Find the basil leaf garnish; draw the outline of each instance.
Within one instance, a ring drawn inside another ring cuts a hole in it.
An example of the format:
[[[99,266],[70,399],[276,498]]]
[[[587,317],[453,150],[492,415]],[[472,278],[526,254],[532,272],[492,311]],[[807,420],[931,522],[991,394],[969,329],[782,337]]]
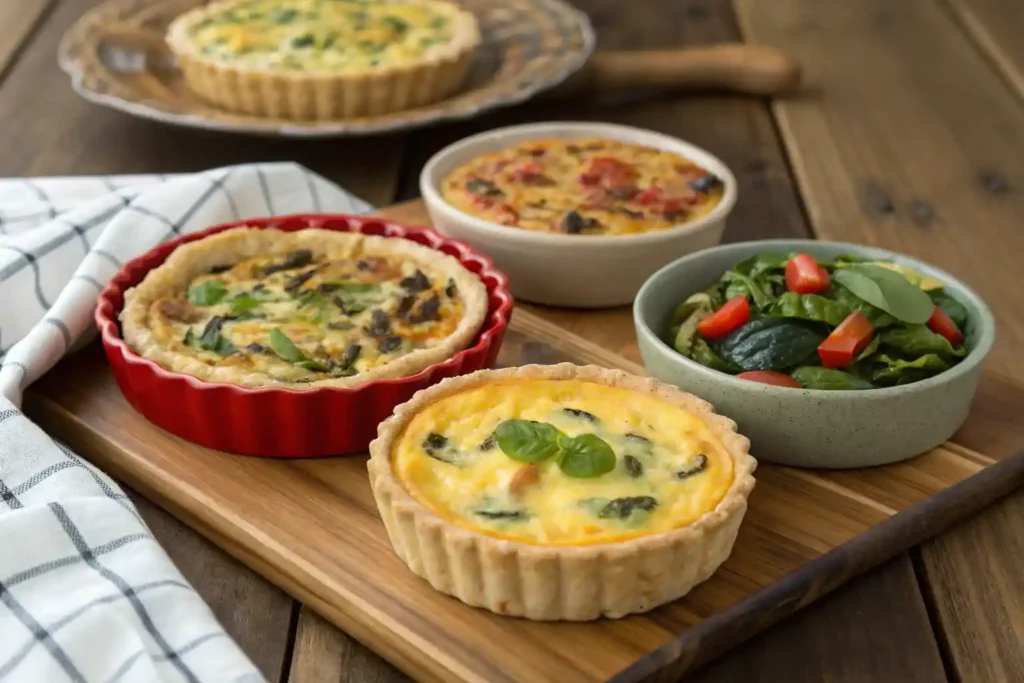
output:
[[[607,443],[594,434],[582,434],[575,437],[564,437],[559,440],[561,454],[558,464],[563,473],[570,477],[577,478],[593,478],[609,473],[615,468],[616,458],[614,451]]]
[[[217,280],[209,280],[199,285],[192,286],[188,292],[188,299],[193,303],[200,306],[212,306],[217,304],[227,295],[228,291],[224,284]]]
[[[533,463],[542,461],[554,455],[559,449],[559,438],[564,436],[558,429],[551,425],[540,422],[518,419],[504,420],[496,427],[494,434],[499,448],[512,459],[522,462]]]
[[[903,275],[883,267],[863,264],[858,264],[837,270],[834,274],[835,280],[858,297],[893,316],[900,321],[911,324],[925,324],[931,315],[935,305],[927,293],[909,282]]]

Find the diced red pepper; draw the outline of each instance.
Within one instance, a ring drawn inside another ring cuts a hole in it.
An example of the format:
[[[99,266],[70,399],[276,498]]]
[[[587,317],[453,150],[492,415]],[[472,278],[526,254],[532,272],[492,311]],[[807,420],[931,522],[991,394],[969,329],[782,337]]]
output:
[[[826,291],[829,286],[829,277],[827,271],[816,262],[811,256],[804,254],[797,254],[787,262],[785,270],[787,289],[799,294],[818,294]]]
[[[697,201],[697,197],[695,193],[689,193],[689,194],[665,200],[662,210],[665,213],[671,213],[684,210],[694,205]]]
[[[818,352],[823,366],[827,368],[842,368],[851,364],[855,359],[869,344],[874,332],[874,327],[868,318],[859,311],[854,311],[819,345]]]
[[[707,339],[711,340],[723,337],[745,324],[750,318],[749,302],[744,295],[737,295],[729,300],[717,311],[702,319],[697,325],[698,331]]]
[[[738,378],[744,379],[765,384],[784,387],[801,388],[801,385],[792,376],[776,371],[749,371],[737,375]]]
[[[660,188],[652,187],[646,190],[637,197],[637,201],[644,205],[648,205],[660,202],[662,197]]]
[[[957,326],[944,310],[936,306],[930,318],[927,322],[927,326],[934,332],[946,338],[951,344],[956,345],[960,344],[964,340],[965,335]]]
[[[591,161],[580,177],[580,182],[586,185],[594,185],[598,184],[609,188],[619,186],[629,185],[639,176],[634,166],[611,157],[598,157]]]
[[[510,204],[502,204],[499,210],[500,212],[497,218],[497,222],[504,225],[515,225],[519,219],[519,214]]]

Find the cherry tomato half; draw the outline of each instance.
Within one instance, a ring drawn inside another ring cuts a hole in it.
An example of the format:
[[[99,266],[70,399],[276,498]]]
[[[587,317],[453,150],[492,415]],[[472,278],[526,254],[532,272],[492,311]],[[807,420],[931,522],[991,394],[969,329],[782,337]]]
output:
[[[854,311],[819,345],[818,352],[823,366],[827,368],[841,368],[850,365],[854,360],[870,343],[874,330],[873,325],[864,314],[859,311]]]
[[[783,373],[775,371],[750,371],[735,375],[739,378],[770,385],[797,388],[801,388],[801,384],[792,377]]]
[[[797,254],[788,261],[785,268],[785,273],[787,289],[799,294],[818,294],[827,290],[829,286],[829,277],[827,271],[818,264],[811,256],[804,254]]]
[[[927,326],[934,332],[941,335],[947,339],[951,344],[956,345],[961,343],[965,337],[964,333],[959,329],[954,321],[940,308],[936,306],[930,318],[927,322]]]
[[[748,322],[750,318],[750,310],[748,301],[744,295],[737,295],[725,303],[720,309],[698,322],[697,329],[705,338],[711,340],[723,337]]]

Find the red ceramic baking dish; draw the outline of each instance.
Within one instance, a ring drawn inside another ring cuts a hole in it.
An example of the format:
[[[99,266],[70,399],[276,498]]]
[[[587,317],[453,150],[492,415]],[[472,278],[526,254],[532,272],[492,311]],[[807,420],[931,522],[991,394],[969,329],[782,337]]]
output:
[[[414,393],[446,378],[490,367],[497,358],[514,304],[504,274],[494,268],[491,260],[457,240],[445,238],[429,228],[408,227],[376,218],[344,215],[296,215],[254,219],[218,226],[162,244],[125,265],[102,292],[94,315],[117,385],[132,406],[152,423],[185,439],[215,449],[253,456],[295,458],[349,454],[364,451],[376,434],[378,424],[391,414],[395,406],[410,399]],[[283,388],[249,388],[228,384],[207,382],[188,375],[168,371],[155,362],[137,355],[122,338],[118,321],[126,290],[138,284],[151,269],[161,265],[177,246],[242,225],[293,231],[311,227],[407,239],[453,256],[483,281],[489,294],[489,312],[474,344],[448,359],[411,376],[373,381],[351,387],[302,390]]]

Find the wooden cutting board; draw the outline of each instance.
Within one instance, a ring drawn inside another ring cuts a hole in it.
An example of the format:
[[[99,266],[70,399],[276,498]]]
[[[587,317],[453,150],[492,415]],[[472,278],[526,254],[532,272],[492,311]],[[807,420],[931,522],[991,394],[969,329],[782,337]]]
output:
[[[430,681],[632,681],[650,678],[667,681],[731,647],[838,586],[1024,483],[1024,426],[1017,424],[1024,407],[1024,387],[990,373],[983,378],[970,418],[949,443],[904,463],[859,471],[824,472],[761,464],[746,519],[731,557],[712,578],[679,601],[640,616],[587,623],[536,623],[475,610],[436,592],[408,571],[393,553],[370,493],[364,456],[288,461],[246,458],[197,447],[151,425],[127,404],[114,382],[100,348],[95,345],[67,359],[35,385],[25,399],[29,415],[104,470],[146,495],[415,678]],[[520,306],[515,312],[498,364],[577,362],[594,363],[640,373],[629,311],[620,310],[585,314]],[[409,223],[427,223],[423,208],[416,203],[381,212]]]

